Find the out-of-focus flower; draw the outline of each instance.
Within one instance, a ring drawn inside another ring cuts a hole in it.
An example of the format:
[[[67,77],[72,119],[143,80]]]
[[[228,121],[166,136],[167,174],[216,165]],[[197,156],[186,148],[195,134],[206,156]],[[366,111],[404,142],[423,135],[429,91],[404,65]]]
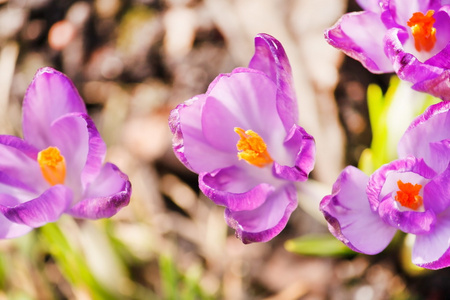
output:
[[[337,238],[356,251],[368,254],[376,254],[383,250],[390,242],[397,230],[416,235],[411,258],[417,266],[434,269],[450,266],[450,130],[450,102],[441,102],[431,106],[421,115],[414,120],[401,139],[398,147],[399,159],[381,167],[369,177],[356,168],[349,166],[340,175],[333,187],[332,195],[327,196],[322,200],[320,208],[329,224],[329,229]]]
[[[0,135],[0,238],[13,238],[24,234],[35,228],[57,220],[64,212],[80,218],[97,219],[112,216],[129,203],[131,191],[131,185],[127,176],[111,163],[103,164],[106,147],[92,120],[87,114],[84,103],[70,80],[63,74],[51,68],[41,68],[36,74],[26,93],[23,103],[23,139],[14,136]]]
[[[315,151],[314,140],[304,129],[296,124],[298,116],[297,104],[292,79],[290,64],[282,46],[277,40],[266,34],[258,34],[255,39],[255,53],[248,68],[236,68],[232,73],[219,75],[210,85],[206,93],[196,96],[175,108],[170,115],[169,124],[173,134],[173,150],[182,163],[191,170],[199,174],[199,185],[202,192],[217,204],[226,207],[225,216],[228,225],[236,230],[236,234],[244,243],[268,241],[278,234],[285,226],[292,212],[298,205],[294,181],[305,181],[313,168]]]
[[[376,73],[396,72],[401,79],[411,82],[415,90],[429,93],[444,100],[450,100],[450,62],[448,58],[450,54],[450,2],[443,0],[356,0],[365,11],[345,14],[336,24],[325,32],[325,39],[333,46],[338,48],[351,57],[359,61],[370,71]]]

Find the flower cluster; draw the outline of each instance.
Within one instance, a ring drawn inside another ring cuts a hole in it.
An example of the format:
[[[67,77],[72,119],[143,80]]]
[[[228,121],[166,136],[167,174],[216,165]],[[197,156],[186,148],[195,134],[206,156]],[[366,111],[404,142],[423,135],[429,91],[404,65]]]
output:
[[[84,103],[72,83],[65,75],[51,68],[41,68],[36,74],[26,93],[23,103],[23,139],[14,136],[0,135],[0,238],[13,238],[24,234],[35,228],[57,220],[64,212],[79,218],[98,219],[112,216],[129,203],[131,191],[131,185],[127,176],[111,163],[103,164],[106,147],[92,120],[87,114]]]
[[[356,0],[364,11],[345,14],[334,26],[325,32],[325,39],[333,46],[340,49],[348,55],[359,61],[371,72],[378,73],[396,72],[401,79],[411,82],[413,89],[431,94],[444,100],[450,100],[450,42],[450,6],[448,0]]]
[[[236,234],[244,243],[269,241],[285,227],[292,212],[298,205],[295,181],[305,181],[313,168],[315,151],[314,140],[304,129],[296,124],[298,117],[297,102],[293,88],[291,71],[289,62],[282,46],[277,40],[266,34],[259,34],[255,39],[255,53],[248,68],[238,68],[227,74],[221,74],[211,83],[206,93],[196,96],[175,108],[170,115],[169,123],[173,134],[173,149],[180,161],[192,171],[199,174],[199,185],[202,192],[217,204],[226,207],[225,216],[228,225],[236,230]]]

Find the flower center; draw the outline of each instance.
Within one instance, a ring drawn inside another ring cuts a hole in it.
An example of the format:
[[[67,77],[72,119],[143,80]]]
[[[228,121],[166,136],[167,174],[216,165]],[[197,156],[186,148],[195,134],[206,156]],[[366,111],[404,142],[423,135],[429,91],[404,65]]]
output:
[[[63,184],[65,180],[66,172],[66,165],[64,157],[61,155],[60,150],[56,147],[48,147],[48,148],[39,152],[38,155],[37,160],[41,169],[42,175],[47,181],[50,185]]]
[[[238,155],[239,159],[243,159],[249,163],[256,166],[261,168],[273,162],[273,160],[270,156],[267,150],[267,146],[262,138],[255,132],[251,130],[244,131],[244,130],[235,126],[234,131],[240,136],[240,140],[238,141],[236,146],[238,151]]]
[[[418,52],[423,50],[428,52],[432,50],[436,42],[436,28],[432,27],[435,22],[435,18],[433,16],[435,10],[429,10],[425,15],[420,12],[415,12],[409,20],[407,24],[411,29],[415,42],[415,47]]]
[[[404,183],[400,180],[398,180],[397,183],[399,190],[395,196],[395,200],[399,202],[403,207],[409,208],[413,210],[417,210],[423,203],[423,198],[419,195],[422,185],[418,184]]]

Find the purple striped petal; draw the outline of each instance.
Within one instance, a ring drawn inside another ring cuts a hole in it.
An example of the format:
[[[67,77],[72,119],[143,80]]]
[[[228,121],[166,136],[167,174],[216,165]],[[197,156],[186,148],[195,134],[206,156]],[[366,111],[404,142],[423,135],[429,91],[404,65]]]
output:
[[[412,252],[412,260],[415,265],[429,269],[439,269],[450,266],[450,210],[446,210],[437,217],[436,225],[433,231],[424,235],[416,235],[415,241]]]
[[[412,17],[413,13],[418,12],[426,13],[429,9],[433,9],[430,6],[430,0],[408,0],[407,4],[404,0],[387,0],[389,1],[383,0],[389,3],[388,9],[389,9],[391,14],[395,17],[395,19],[398,24],[402,24],[402,26],[406,26],[407,21]]]
[[[59,148],[66,161],[67,176],[65,184],[72,188],[75,194],[75,198],[79,198],[82,192],[90,182],[94,180],[98,175],[102,166],[106,151],[106,146],[95,126],[92,120],[88,115],[79,113],[74,113],[65,115],[54,121],[50,128],[51,138],[49,146],[55,146]]]
[[[450,101],[450,91],[449,87],[450,77],[450,70],[446,69],[447,70],[441,70],[440,69],[441,73],[438,72],[434,73],[430,73],[428,77],[419,82],[415,82],[412,87],[415,90],[428,93],[445,101]]]
[[[25,183],[21,180],[25,180],[28,178],[11,177],[15,175],[10,172],[0,172],[0,194],[7,195],[13,197],[19,203],[25,202],[39,195],[39,189],[36,189],[36,186],[30,185],[29,182]],[[46,187],[42,191],[49,186],[42,185]]]
[[[0,239],[9,239],[18,237],[30,232],[33,228],[26,225],[16,223],[12,222],[6,218],[6,217],[1,214],[0,215]]]
[[[69,189],[62,185],[56,185],[51,187],[38,197],[23,203],[13,206],[0,205],[0,211],[6,218],[12,222],[34,228],[39,227],[47,223],[56,221],[70,206],[73,198],[72,193]]]
[[[442,141],[429,143],[430,153],[430,157],[431,163],[428,165],[432,165],[434,170],[438,173],[440,173],[444,171],[447,167],[450,162],[450,140],[444,140]]]
[[[197,173],[204,172],[211,172],[216,169],[233,164],[237,159],[237,152],[232,155],[215,148],[208,141],[203,134],[201,119],[202,111],[207,95],[199,95],[179,105],[170,113],[169,120],[169,125],[173,134],[172,143],[174,152],[178,159],[188,168],[192,171]]]
[[[442,73],[442,68],[422,63],[417,57],[404,48],[404,43],[409,37],[407,32],[399,28],[392,28],[385,32],[384,47],[384,51],[393,66],[394,70],[401,79],[416,83],[435,77]]]
[[[360,7],[367,11],[380,12],[380,0],[356,0],[356,1]]]
[[[249,64],[249,68],[262,71],[276,84],[277,88],[276,104],[278,113],[284,125],[286,132],[295,124],[298,122],[298,108],[297,99],[295,93],[291,67],[287,56],[280,42],[268,34],[260,33],[255,38],[255,53]]]
[[[18,149],[21,152],[29,157],[34,160],[36,160],[38,152],[40,151],[36,149],[36,148],[20,138],[15,136],[5,135],[0,135],[0,144]]]
[[[324,197],[320,204],[320,209],[326,218],[330,232],[337,238],[353,250],[359,252],[367,254],[376,254],[385,249],[392,239],[396,232],[396,229],[383,222],[379,215],[371,210],[366,193],[366,188],[368,181],[368,176],[355,167],[349,166],[344,169],[333,186],[332,195]]]
[[[386,34],[384,48],[386,54],[392,63],[393,67],[399,78],[413,83],[412,88],[418,91],[429,93],[446,101],[450,99],[450,92],[448,88],[448,80],[449,76],[448,71],[440,67],[429,64],[423,63],[415,56],[404,49],[403,43],[405,32],[398,28],[391,28]],[[427,58],[432,58],[429,54]]]
[[[89,185],[82,200],[73,206],[68,213],[76,217],[91,219],[108,218],[116,214],[119,210],[128,205],[132,190],[130,181],[128,179],[127,175],[120,171],[118,167],[110,163],[106,163],[95,180],[89,184]]]
[[[315,159],[315,147],[314,138],[310,135],[301,127],[294,124],[284,142],[284,147],[288,153],[284,156],[287,158],[295,158],[295,161],[288,165],[280,165],[276,160],[273,165],[273,172],[275,177],[291,181],[306,181],[310,172],[313,171]]]
[[[431,209],[437,215],[444,211],[448,209],[450,205],[450,163],[446,170],[437,176],[432,179],[428,184],[424,186],[424,205],[426,209]]]
[[[0,239],[5,239],[14,238],[25,234],[32,230],[33,228],[26,225],[16,223],[11,221],[2,214],[0,212]],[[0,206],[5,206],[9,207],[14,206],[20,204],[19,200],[12,196],[12,195],[0,193]],[[1,177],[6,174],[1,174]],[[2,183],[4,182],[2,179]]]
[[[371,11],[365,11],[363,12],[358,12],[345,14],[333,27],[325,31],[325,38],[329,44],[341,50],[350,57],[359,61],[370,71],[374,73],[381,73],[392,72],[393,68],[391,63],[384,53],[383,44],[383,39],[387,29],[381,19],[379,14]]]
[[[173,135],[173,146],[175,154],[186,166],[195,172],[211,172],[216,169],[225,167],[238,163],[236,146],[239,137],[234,131],[235,126],[246,130],[251,129],[260,135],[267,144],[269,152],[275,160],[285,161],[285,152],[278,146],[283,144],[286,132],[279,116],[276,112],[276,86],[267,76],[260,72],[251,69],[239,68],[228,74],[221,74],[212,84],[212,88],[208,89],[208,95],[201,95],[179,106],[171,112],[169,122]]]
[[[427,234],[433,229],[436,222],[436,217],[433,211],[428,209],[422,212],[421,211],[403,210],[398,207],[402,206],[390,195],[387,195],[380,204],[378,208],[378,212],[380,216],[385,222],[393,227],[398,229],[406,233],[410,233],[418,235],[421,234]]]
[[[218,205],[224,206],[234,211],[246,211],[254,209],[262,205],[274,191],[275,187],[269,184],[263,183],[257,178],[253,178],[250,173],[243,169],[234,166],[217,170],[210,173],[199,173],[199,186],[202,192],[215,203]],[[270,171],[266,170],[264,171],[267,173]]]
[[[265,242],[270,240],[281,232],[285,227],[293,210],[298,206],[296,189],[294,185],[288,184],[278,189],[268,196],[267,200],[260,206],[255,209],[246,211],[234,211],[230,209],[225,209],[225,217],[228,225],[236,230],[236,236],[245,244],[256,242]]]
[[[10,136],[0,136],[0,172],[6,175],[1,176],[1,184],[0,191],[7,193],[11,193],[24,201],[29,198],[32,193],[36,196],[40,194],[49,187],[48,183],[43,177],[39,166],[35,158],[29,157],[37,155],[36,151],[24,141]],[[20,189],[16,184],[12,184],[12,180],[17,183],[20,182]],[[25,199],[19,195],[26,191]],[[9,178],[6,182],[6,177]]]
[[[400,140],[398,146],[398,153],[399,157],[405,157],[409,155],[424,159],[426,163],[436,171],[441,173],[447,166],[447,156],[437,155],[440,152],[434,152],[445,145],[445,143],[440,145],[432,144],[446,140],[450,140],[450,133],[448,129],[450,126],[450,116],[449,112],[450,108],[450,102],[440,102],[427,108],[424,113],[417,117],[409,126]]]
[[[436,43],[433,49],[429,54],[431,57],[424,62],[426,64],[438,67],[445,69],[450,69],[450,63],[448,59],[450,53],[450,17],[446,11],[437,11],[433,16],[436,21],[433,27],[436,28]]]
[[[86,113],[86,109],[84,103],[70,79],[63,74],[51,68],[46,67],[38,70],[25,95],[23,103],[23,132],[25,140],[39,149],[44,149],[50,140],[49,129],[53,121],[66,114],[75,112]]]
[[[210,90],[208,96],[202,109],[202,127],[203,133],[207,141],[215,148],[227,152],[237,152],[236,144],[240,137],[234,131],[234,127],[239,127],[245,130],[251,129],[260,135],[264,140],[268,146],[270,152],[270,145],[282,145],[286,132],[281,121],[280,116],[276,113],[277,109],[277,87],[273,81],[261,72],[250,69],[239,68],[228,74],[222,74],[212,90]]]

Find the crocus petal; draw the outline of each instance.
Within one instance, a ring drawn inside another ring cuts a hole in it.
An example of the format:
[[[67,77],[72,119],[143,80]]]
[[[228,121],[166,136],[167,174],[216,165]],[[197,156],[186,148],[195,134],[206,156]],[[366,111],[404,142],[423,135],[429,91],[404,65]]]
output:
[[[63,116],[55,120],[51,126],[50,130],[51,136],[50,144],[45,146],[56,146],[60,150],[66,161],[67,175],[66,184],[73,189],[76,198],[81,196],[80,192],[85,189],[87,184],[95,179],[100,172],[106,151],[106,146],[95,126],[92,120],[87,114],[75,113],[71,113]]]
[[[385,249],[392,239],[396,232],[396,229],[383,222],[379,215],[371,210],[366,193],[365,193],[368,180],[368,176],[355,167],[349,166],[344,169],[333,186],[332,195],[324,197],[320,204],[320,209],[324,215],[328,223],[328,228],[333,235],[349,247],[355,251],[367,254],[376,254]]]
[[[237,152],[236,144],[240,137],[234,131],[234,127],[239,127],[245,130],[251,129],[260,135],[268,145],[274,144],[281,145],[286,132],[281,121],[280,116],[276,113],[277,109],[277,102],[276,97],[277,91],[277,87],[273,81],[266,75],[261,72],[250,69],[243,68],[239,68],[234,70],[231,74],[222,74],[212,90],[209,91],[209,96],[206,100],[202,112],[202,125],[203,133],[208,142],[216,148],[226,152]],[[280,132],[281,134],[273,134],[273,132]]]
[[[365,11],[345,14],[336,24],[325,32],[325,38],[330,45],[340,49],[349,56],[359,61],[370,71],[374,73],[384,73],[393,71],[392,65],[388,58],[385,56],[383,46],[383,39],[386,32],[386,28],[381,19],[379,14],[371,11]]]
[[[432,74],[427,78],[422,81],[416,83],[411,87],[415,90],[428,93],[445,101],[450,101],[450,70],[442,70],[442,73],[436,75]]]
[[[449,74],[445,74],[449,71],[445,70],[440,67],[435,66],[421,62],[418,58],[404,49],[401,36],[406,34],[398,28],[393,28],[388,30],[385,36],[385,45],[384,49],[387,56],[390,60],[396,73],[400,79],[414,83],[413,84],[412,88],[418,91],[429,93],[444,100],[450,100],[450,93],[448,90],[448,82]]]
[[[26,225],[13,222],[7,218],[0,212],[0,238],[4,239],[5,238],[14,238],[22,235],[27,233],[33,229],[32,227]],[[13,196],[8,194],[3,194],[3,192],[0,196],[0,206],[4,206],[11,207],[20,204],[20,201]]]
[[[229,209],[225,209],[225,217],[228,225],[236,230],[236,236],[245,244],[256,242],[264,242],[268,241],[278,234],[284,229],[293,210],[298,206],[297,197],[295,186],[290,183],[280,188],[270,195],[264,203],[256,209],[247,211],[233,211]]]
[[[367,11],[379,12],[380,10],[380,4],[379,6],[380,0],[356,0],[356,1],[360,7]]]
[[[118,167],[110,163],[106,163],[98,176],[88,187],[84,196],[84,199],[73,206],[68,213],[76,217],[91,219],[108,218],[114,215],[129,203],[131,194],[131,184],[126,175],[120,171]]]
[[[393,227],[398,229],[406,233],[419,234],[427,234],[433,229],[436,222],[436,218],[435,213],[431,210],[426,210],[423,212],[418,211],[400,210],[399,207],[400,205],[393,199],[391,195],[387,195],[383,201],[380,204],[378,208],[378,212],[380,216],[385,222]]]
[[[432,179],[424,188],[424,204],[425,208],[433,210],[437,215],[443,211],[448,209],[450,205],[450,164],[446,170],[437,176]],[[425,201],[429,199],[426,203]]]
[[[52,122],[63,115],[75,112],[86,113],[86,109],[84,103],[70,79],[63,74],[51,68],[46,67],[38,70],[24,97],[23,106],[23,132],[25,140],[39,149],[44,149],[49,140],[49,128]]]
[[[174,153],[183,164],[192,171],[197,173],[204,172],[211,172],[216,169],[226,166],[232,165],[237,159],[237,152],[232,155],[215,148],[206,140],[203,134],[201,121],[202,109],[207,95],[199,95],[179,105],[170,113],[169,120],[169,126],[173,134],[172,142]]]
[[[404,49],[404,44],[408,37],[408,33],[400,28],[391,28],[385,32],[384,45],[384,51],[386,55],[390,60],[394,70],[401,79],[416,83],[435,77],[442,73],[442,68],[426,64],[422,62],[414,55]]]
[[[36,160],[38,152],[40,151],[36,149],[36,148],[20,138],[15,136],[5,135],[0,135],[0,144],[18,149],[21,152],[29,157],[34,160]]]
[[[291,157],[296,159],[289,165],[280,165],[276,160],[273,165],[273,174],[278,178],[293,181],[303,181],[307,180],[309,173],[314,169],[315,151],[315,147],[314,138],[310,135],[301,127],[297,125],[293,125],[284,143],[284,147],[288,152],[288,154],[284,156],[288,158]]]
[[[440,102],[427,108],[424,113],[417,117],[409,126],[400,140],[398,146],[398,153],[399,157],[404,157],[410,155],[424,159],[426,163],[436,171],[439,172],[443,171],[448,166],[443,160],[443,156],[436,155],[436,153],[432,153],[432,145],[430,148],[430,143],[437,142],[450,139],[450,132],[447,130],[450,126],[450,116],[449,112],[450,106],[450,102]]]
[[[33,148],[24,141],[10,136],[0,136],[0,172],[4,174],[9,178],[7,181],[3,181],[5,177],[2,175],[2,181],[3,185],[0,190],[5,193],[12,193],[17,197],[22,198],[19,194],[24,191],[38,195],[48,187],[48,184],[43,177],[36,159],[29,156],[34,156],[38,154]],[[19,182],[21,186],[18,191],[18,187],[16,184],[12,184],[12,181]],[[28,198],[30,194],[26,194],[24,198]],[[11,189],[9,189],[7,185],[11,185]]]
[[[2,214],[0,214],[0,239],[9,239],[18,237],[23,235],[33,230],[33,228],[29,226],[21,224],[15,223],[9,220]]]
[[[287,132],[291,127],[292,125],[298,122],[298,109],[290,63],[282,45],[278,40],[267,34],[258,34],[255,38],[255,53],[249,64],[249,68],[260,70],[270,77],[274,83],[275,82],[278,88],[277,93],[277,109]]]
[[[39,227],[47,223],[56,221],[70,206],[72,201],[72,193],[69,189],[62,185],[56,185],[51,187],[38,197],[23,203],[10,207],[4,205],[0,205],[0,211],[6,218],[12,222],[35,228]]]
[[[2,214],[0,212],[0,238],[14,238],[22,235],[32,230],[33,228],[29,226],[23,224],[19,224],[11,221]],[[19,200],[10,194],[0,193],[0,206],[12,207],[21,204]],[[5,183],[3,179],[8,174],[0,174],[0,182]]]
[[[246,211],[254,209],[262,205],[266,200],[274,191],[275,187],[267,183],[263,183],[257,178],[252,177],[249,172],[241,168],[234,166],[217,170],[210,173],[199,173],[199,186],[202,192],[215,203],[218,205],[224,206],[234,211]],[[262,170],[262,171],[268,173],[268,170]]]
[[[429,145],[430,158],[431,162],[430,165],[433,165],[433,169],[438,173],[440,173],[444,171],[447,167],[450,162],[450,140],[442,140],[444,141],[434,142],[430,142]]]
[[[450,69],[450,63],[448,59],[450,53],[450,17],[447,11],[437,11],[433,16],[436,21],[433,26],[436,30],[436,41],[435,45],[430,53],[432,56],[431,58],[425,61],[425,63],[431,65],[445,69]]]
[[[441,52],[439,52],[439,55],[435,55],[433,56],[425,62],[427,64],[444,69],[449,69],[450,67],[450,63],[448,59],[447,59],[450,55],[450,43],[443,48]],[[449,42],[450,38],[447,39]],[[449,28],[447,29],[450,31],[450,28]],[[450,23],[450,21],[450,19],[448,22]]]
[[[13,197],[17,202],[16,204],[20,203],[25,202],[39,195],[39,190],[34,186],[23,182],[20,177],[11,177],[15,175],[14,172],[0,172],[0,194],[7,195]],[[43,184],[47,189],[48,185]]]
[[[436,225],[433,231],[424,235],[416,235],[412,253],[412,260],[414,264],[429,269],[438,269],[450,266],[450,210],[447,210],[439,215],[437,219]]]
[[[430,0],[408,0],[407,5],[404,0],[388,0],[389,5],[388,7],[392,15],[394,16],[397,23],[403,25],[401,26],[406,26],[406,24],[411,17],[412,17],[413,13],[418,12],[426,13],[429,8],[430,10]]]

